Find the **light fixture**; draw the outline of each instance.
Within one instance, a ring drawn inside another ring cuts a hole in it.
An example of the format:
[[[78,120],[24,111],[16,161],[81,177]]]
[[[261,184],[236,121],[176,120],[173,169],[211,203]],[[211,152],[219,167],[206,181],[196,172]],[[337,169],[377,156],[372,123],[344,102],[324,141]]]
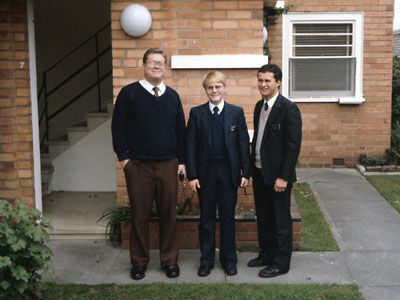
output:
[[[268,36],[268,32],[266,27],[264,25],[263,30],[263,42],[264,44],[267,40]]]
[[[286,1],[276,1],[275,9],[276,8],[284,9],[285,5],[284,2]]]
[[[152,18],[149,10],[145,6],[138,4],[131,4],[126,7],[123,11],[121,15],[121,26],[124,31],[128,34],[135,37],[141,36],[145,34],[150,28],[152,22]]]

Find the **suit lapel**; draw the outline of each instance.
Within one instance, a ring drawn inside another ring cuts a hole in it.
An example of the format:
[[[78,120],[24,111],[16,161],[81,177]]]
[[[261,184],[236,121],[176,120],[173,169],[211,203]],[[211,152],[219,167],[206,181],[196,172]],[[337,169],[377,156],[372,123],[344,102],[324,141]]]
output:
[[[258,130],[260,115],[261,109],[263,102],[263,100],[259,100],[261,101],[258,101],[255,108],[254,119],[254,130],[252,144],[252,146],[255,150],[256,139],[257,141]]]
[[[211,115],[208,102],[202,106],[202,116],[201,121],[204,128],[204,130],[206,134],[206,138],[210,147],[211,147]]]
[[[269,129],[278,115],[280,110],[280,107],[282,103],[281,95],[279,94],[276,100],[268,117],[266,125],[264,131],[263,138],[263,142],[266,137],[269,131]]]
[[[230,127],[232,123],[233,114],[231,113],[232,111],[232,109],[231,105],[225,102],[223,110],[224,116],[224,135],[226,148],[228,145],[227,138],[229,137]]]

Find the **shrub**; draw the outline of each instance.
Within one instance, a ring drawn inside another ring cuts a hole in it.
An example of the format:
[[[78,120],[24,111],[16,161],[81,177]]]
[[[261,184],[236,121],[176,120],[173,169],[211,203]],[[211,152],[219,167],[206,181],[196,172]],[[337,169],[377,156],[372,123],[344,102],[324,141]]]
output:
[[[5,200],[0,200],[0,295],[0,299],[38,299],[40,295],[40,285],[41,273],[51,275],[55,273],[49,262],[52,252],[44,243],[49,237],[46,228],[52,228],[49,219],[42,217],[41,212],[35,209],[31,209],[19,201],[15,201],[14,205]]]
[[[387,159],[389,163],[400,165],[400,121],[396,121],[393,126],[393,128],[391,131],[391,148],[386,150]]]
[[[394,129],[395,124],[400,121],[400,57],[398,56],[394,56],[393,59],[393,67],[392,88],[392,129]]]
[[[373,156],[369,156],[366,154],[360,154],[359,159],[359,161],[361,165],[370,166],[380,166],[388,164],[386,163],[388,162],[384,159],[380,157]]]

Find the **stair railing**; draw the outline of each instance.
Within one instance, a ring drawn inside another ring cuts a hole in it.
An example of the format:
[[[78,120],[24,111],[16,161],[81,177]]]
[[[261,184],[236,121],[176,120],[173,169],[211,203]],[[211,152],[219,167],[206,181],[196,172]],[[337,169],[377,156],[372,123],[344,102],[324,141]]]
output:
[[[43,109],[40,114],[39,123],[40,128],[44,128],[44,132],[40,142],[41,147],[45,141],[49,141],[50,121],[78,100],[93,88],[97,86],[98,110],[100,113],[102,100],[101,91],[101,82],[106,78],[112,74],[112,69],[101,76],[100,71],[100,58],[112,49],[110,45],[100,52],[99,49],[99,34],[103,32],[110,27],[111,23],[108,23],[72,50],[42,73],[42,84],[38,94],[38,102],[41,103],[42,97],[44,102]],[[96,80],[79,93],[76,95],[60,108],[50,114],[49,109],[49,97],[66,84],[89,67],[89,66],[96,62]],[[81,66],[69,75],[54,87],[49,90],[48,83],[48,73],[84,46],[94,39],[95,43],[95,56]]]

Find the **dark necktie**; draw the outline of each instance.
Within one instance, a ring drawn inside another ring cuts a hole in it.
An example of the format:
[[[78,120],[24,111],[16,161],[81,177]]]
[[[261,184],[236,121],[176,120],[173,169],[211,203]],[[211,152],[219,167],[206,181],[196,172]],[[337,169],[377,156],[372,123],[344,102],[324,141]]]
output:
[[[213,109],[213,116],[215,119],[218,115],[218,110],[219,110],[217,106],[216,105]]]
[[[157,87],[153,87],[153,91],[154,91],[156,97],[160,96],[159,95],[159,91],[161,90]]]
[[[268,109],[268,102],[267,103],[266,101],[264,106],[266,112]]]

